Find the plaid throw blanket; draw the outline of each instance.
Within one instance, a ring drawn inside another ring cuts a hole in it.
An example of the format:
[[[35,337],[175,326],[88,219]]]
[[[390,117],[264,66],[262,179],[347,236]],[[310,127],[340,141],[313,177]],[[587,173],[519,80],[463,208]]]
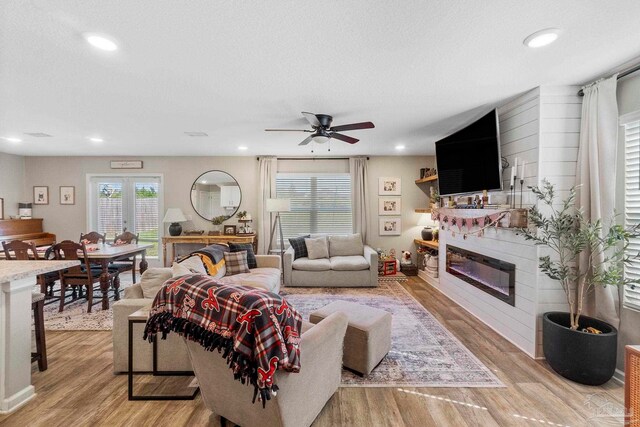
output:
[[[265,404],[278,389],[273,380],[276,369],[298,373],[300,369],[300,358],[299,347],[302,316],[279,295],[252,287],[220,284],[209,276],[201,275],[186,275],[167,280],[155,297],[143,337],[151,342],[160,331],[164,340],[169,332],[173,331],[200,344],[209,351],[218,350],[226,360],[236,380],[254,385],[253,403],[258,398]]]

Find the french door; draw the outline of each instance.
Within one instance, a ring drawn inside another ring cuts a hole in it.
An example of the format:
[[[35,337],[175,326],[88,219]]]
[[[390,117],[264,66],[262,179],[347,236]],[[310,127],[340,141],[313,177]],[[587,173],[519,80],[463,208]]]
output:
[[[112,241],[114,237],[126,230],[135,234],[139,234],[139,242],[154,245],[147,250],[147,257],[158,257],[159,240],[162,229],[160,215],[162,211],[162,177],[150,175],[109,175],[99,176],[90,176],[88,180],[89,186],[89,231],[96,231],[107,236],[107,241]]]

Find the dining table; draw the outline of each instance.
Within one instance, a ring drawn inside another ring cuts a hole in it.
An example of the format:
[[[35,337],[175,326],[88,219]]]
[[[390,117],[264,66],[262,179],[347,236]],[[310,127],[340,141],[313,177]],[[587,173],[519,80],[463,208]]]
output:
[[[102,309],[109,309],[109,301],[108,294],[110,283],[109,265],[113,262],[127,260],[138,255],[141,256],[139,267],[140,274],[144,273],[148,267],[148,263],[146,260],[146,251],[154,245],[150,244],[130,243],[126,244],[98,243],[100,244],[90,244],[86,245],[87,251],[87,257],[91,263],[100,266],[101,270],[100,281],[100,288],[102,295]],[[116,288],[114,300],[119,300],[119,293]]]

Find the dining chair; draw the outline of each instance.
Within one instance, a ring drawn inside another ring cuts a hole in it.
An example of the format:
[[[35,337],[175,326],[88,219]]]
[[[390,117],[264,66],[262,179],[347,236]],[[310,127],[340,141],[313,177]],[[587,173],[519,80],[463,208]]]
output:
[[[131,256],[126,256],[121,259],[117,259],[109,265],[109,269],[116,269],[119,273],[122,272],[131,270],[133,283],[137,282],[136,281],[136,272],[135,268],[137,255]],[[115,237],[113,243],[114,245],[138,243],[139,238],[139,234],[134,234],[130,232],[125,230],[123,233]]]
[[[95,231],[91,231],[91,232],[85,234],[81,233],[80,237],[79,242],[86,242],[90,244],[105,243],[106,243],[106,232],[105,234],[101,234]]]
[[[31,352],[31,362],[37,361],[39,371],[46,371],[48,366],[47,360],[46,345],[44,323],[44,305],[45,293],[32,292],[32,307],[35,331],[36,347],[36,352]],[[17,240],[8,242],[2,242],[6,260],[39,260],[36,244]],[[40,282],[40,274],[38,281],[42,290],[47,286]]]
[[[87,255],[86,247],[84,243],[78,243],[68,240],[66,240],[53,245],[53,251],[57,260],[79,260],[81,265],[70,267],[64,272],[60,272],[61,287],[61,291],[59,313],[64,310],[66,291],[67,287],[70,287],[82,289],[83,285],[86,289],[86,297],[88,301],[87,313],[92,311],[94,284],[99,282],[102,271],[98,269],[92,269],[90,261]],[[109,281],[111,285],[118,273],[109,271]]]

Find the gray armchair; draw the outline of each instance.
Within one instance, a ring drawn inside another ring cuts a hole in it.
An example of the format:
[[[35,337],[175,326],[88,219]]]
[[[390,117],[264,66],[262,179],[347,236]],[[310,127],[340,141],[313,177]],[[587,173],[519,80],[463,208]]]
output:
[[[279,388],[277,395],[267,402],[264,410],[260,402],[252,403],[253,388],[233,379],[233,375],[220,353],[208,351],[193,341],[185,340],[190,358],[200,387],[205,405],[213,412],[212,417],[221,417],[243,427],[262,426],[274,426],[293,427],[310,426],[325,405],[340,385],[342,364],[343,342],[348,320],[344,313],[334,313],[315,325],[304,322],[301,340],[301,369],[299,373],[276,372],[274,382]]]

